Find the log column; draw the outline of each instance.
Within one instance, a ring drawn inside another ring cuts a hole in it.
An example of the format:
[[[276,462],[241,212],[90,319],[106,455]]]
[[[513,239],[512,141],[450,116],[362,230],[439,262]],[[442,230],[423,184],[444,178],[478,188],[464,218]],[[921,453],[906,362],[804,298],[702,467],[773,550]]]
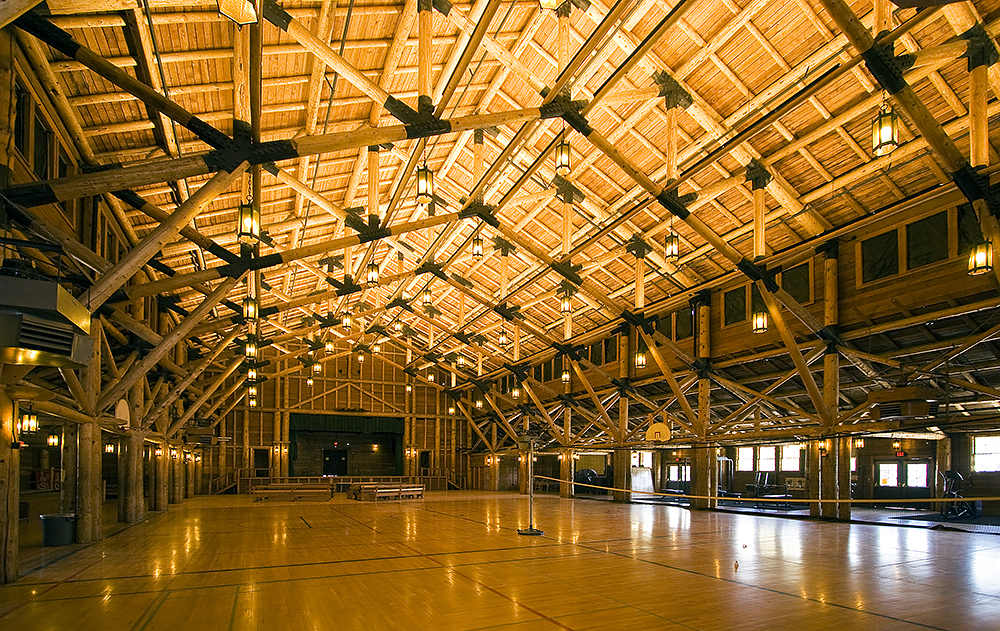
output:
[[[485,484],[486,490],[493,491],[499,491],[500,465],[500,456],[495,454],[490,454],[487,458],[487,478]]]
[[[631,489],[632,485],[631,468],[631,461],[632,449],[624,447],[616,447],[613,451],[612,459],[613,481],[612,487],[616,489],[612,493],[613,501],[627,503],[631,502],[632,496]]]
[[[631,502],[631,450],[622,446],[614,449],[612,459],[612,466],[613,478],[611,486],[618,490],[612,491],[612,499],[617,502]],[[623,332],[619,337],[619,375],[622,380],[627,381],[628,377],[634,374],[634,360],[630,338],[635,337]],[[619,440],[623,440],[628,433],[629,401],[627,391],[623,390],[620,394],[619,401],[619,409],[618,430]]]
[[[79,428],[76,516],[76,543],[90,543],[102,539],[102,505],[103,501],[101,432],[96,416],[90,422],[81,424]],[[89,404],[93,406],[100,396],[101,380],[101,364],[100,321],[92,318],[91,327],[91,337],[93,349],[88,365],[84,372],[84,390]]]
[[[170,464],[169,443],[164,439],[160,439],[156,444],[154,450],[158,448],[160,451],[159,457],[154,455],[154,465],[155,469],[153,498],[152,505],[155,511],[166,511],[169,503]]]
[[[119,443],[121,451],[119,461],[119,521],[127,523],[137,523],[143,521],[145,514],[143,456],[145,432],[143,428],[141,415],[144,405],[144,392],[141,380],[130,390],[129,402],[130,414],[128,434]]]
[[[15,416],[15,406],[4,390],[0,387],[0,584],[15,582],[18,577],[19,515],[19,479],[20,453],[18,449],[10,448],[14,440]],[[7,41],[7,36],[4,32],[1,41]]]
[[[573,449],[560,449],[560,474],[559,476],[561,480],[573,480],[575,465],[574,467]],[[560,497],[569,498],[573,497],[574,489],[574,485],[570,482],[560,482]]]
[[[710,423],[711,388],[710,371],[710,294],[702,292],[692,299],[691,303],[694,314],[697,357],[695,363],[698,370],[698,406],[694,428],[699,440],[693,449],[692,460],[692,482],[693,496],[714,496],[717,491],[717,480],[718,474],[716,446],[707,440],[707,434]],[[691,504],[694,508],[715,508],[717,503],[716,499],[694,499]]]
[[[850,461],[851,439],[841,437],[831,437],[827,456],[821,459],[821,496],[827,499],[850,500]],[[832,241],[824,248],[824,329],[835,334],[839,323],[839,308],[838,241]],[[831,435],[835,432],[839,398],[839,355],[835,344],[829,343],[824,358],[824,372],[823,395],[828,418],[823,419],[826,432]],[[819,513],[827,518],[850,519],[850,504],[821,504]]]
[[[183,496],[183,471],[180,465],[182,456],[181,450],[175,445],[168,444],[168,450],[165,454],[168,459],[170,472],[169,495],[169,504],[178,504],[182,502]]]
[[[60,513],[74,513],[76,509],[76,495],[77,484],[76,473],[78,469],[78,429],[76,423],[67,422],[62,425],[61,448],[61,470]]]

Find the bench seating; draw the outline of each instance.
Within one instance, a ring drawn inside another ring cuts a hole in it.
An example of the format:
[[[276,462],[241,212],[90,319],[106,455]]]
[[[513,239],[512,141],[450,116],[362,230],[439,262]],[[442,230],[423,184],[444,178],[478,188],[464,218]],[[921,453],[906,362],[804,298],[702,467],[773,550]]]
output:
[[[353,487],[348,496],[354,499],[362,501],[377,501],[381,499],[417,499],[423,497],[424,489],[424,484],[407,484],[366,483],[357,485],[357,489]]]
[[[284,499],[290,501],[295,501],[301,499],[308,499],[316,501],[328,501],[332,496],[332,487],[328,484],[277,483],[253,488],[250,492],[255,502],[267,499]]]

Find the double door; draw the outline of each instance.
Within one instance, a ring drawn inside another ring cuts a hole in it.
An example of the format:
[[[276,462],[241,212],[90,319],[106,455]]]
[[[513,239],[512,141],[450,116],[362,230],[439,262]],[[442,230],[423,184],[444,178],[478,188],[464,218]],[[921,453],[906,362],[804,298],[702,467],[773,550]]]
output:
[[[925,460],[875,460],[875,483],[873,497],[877,499],[896,500],[931,499],[934,479],[934,465],[931,459]],[[901,502],[897,505],[909,508],[931,509],[930,503],[908,502]],[[891,501],[886,505],[892,505]]]

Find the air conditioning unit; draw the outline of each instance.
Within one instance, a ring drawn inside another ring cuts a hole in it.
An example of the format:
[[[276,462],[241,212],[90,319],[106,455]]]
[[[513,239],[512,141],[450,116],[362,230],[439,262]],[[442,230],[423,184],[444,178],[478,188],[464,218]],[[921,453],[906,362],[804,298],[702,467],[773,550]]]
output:
[[[916,421],[935,417],[940,404],[935,399],[935,392],[923,386],[915,385],[880,390],[869,393],[868,402],[873,405],[871,415],[873,420],[898,420],[905,424],[912,424]]]
[[[92,343],[88,336],[90,331],[90,312],[56,281],[15,276],[0,275],[0,363],[20,365],[39,365],[61,367],[85,367],[92,353]]]

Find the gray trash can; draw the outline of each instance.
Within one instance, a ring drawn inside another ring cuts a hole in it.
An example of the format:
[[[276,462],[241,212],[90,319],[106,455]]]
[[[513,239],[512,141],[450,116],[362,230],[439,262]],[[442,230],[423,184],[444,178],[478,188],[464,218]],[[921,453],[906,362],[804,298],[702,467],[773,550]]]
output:
[[[67,545],[73,543],[75,531],[75,514],[70,513],[68,514],[54,514],[40,515],[42,526],[42,538],[43,546],[50,546]]]

